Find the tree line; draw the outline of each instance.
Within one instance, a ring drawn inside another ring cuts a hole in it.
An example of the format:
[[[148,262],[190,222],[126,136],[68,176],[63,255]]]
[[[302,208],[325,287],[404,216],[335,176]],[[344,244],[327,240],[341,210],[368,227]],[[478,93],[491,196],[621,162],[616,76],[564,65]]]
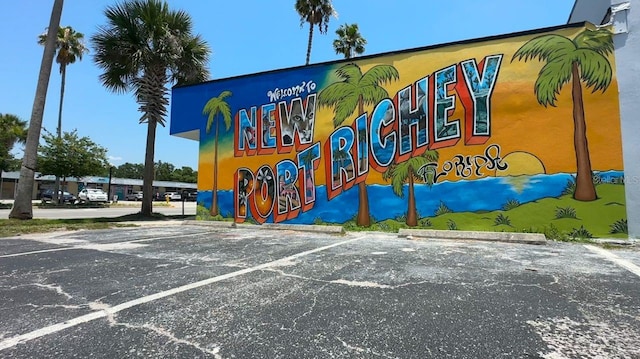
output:
[[[152,214],[152,185],[154,178],[160,179],[166,171],[154,161],[156,129],[158,124],[164,127],[169,101],[169,86],[196,83],[209,80],[208,62],[211,50],[206,41],[199,35],[193,32],[193,22],[189,14],[183,11],[170,9],[165,0],[125,0],[116,4],[107,6],[104,12],[107,24],[99,26],[97,32],[90,39],[94,51],[93,60],[103,73],[98,78],[104,87],[115,93],[133,92],[138,103],[141,114],[139,121],[148,127],[145,151],[145,162],[142,172],[144,197],[140,214],[148,216]],[[62,131],[62,109],[67,66],[82,58],[88,51],[83,42],[84,36],[69,26],[59,27],[64,0],[54,0],[49,25],[45,33],[39,36],[38,41],[44,49],[28,131],[24,140],[25,150],[20,169],[20,177],[15,203],[8,217],[20,219],[31,219],[33,215],[31,197],[38,158],[42,121],[48,85],[54,58],[59,65],[61,74],[60,99],[56,136],[45,135],[52,141],[62,142],[66,135]],[[327,32],[329,19],[337,14],[330,0],[296,0],[294,7],[300,17],[300,26],[310,24],[305,64],[309,65],[314,29],[316,25],[322,35]],[[344,24],[337,32],[338,38],[333,44],[335,52],[347,58],[363,53],[366,42],[359,32],[356,24]],[[168,173],[178,172],[180,176],[192,176],[184,167]],[[0,152],[9,152],[10,148],[3,148]]]
[[[35,170],[44,175],[52,175],[62,179],[72,177],[79,178],[87,176],[109,176],[110,171],[113,177],[136,179],[143,180],[144,164],[127,162],[119,166],[111,166],[107,158],[107,150],[93,141],[88,137],[81,137],[75,131],[52,134],[45,129],[43,136],[43,143],[38,146],[38,157]],[[20,160],[15,158],[10,151],[16,144],[24,143],[27,132],[26,122],[20,120],[17,116],[8,114],[0,114],[0,163],[2,171],[17,171],[20,167]],[[155,180],[197,183],[197,172],[187,165],[179,168],[170,163],[159,161],[154,164],[154,176]]]

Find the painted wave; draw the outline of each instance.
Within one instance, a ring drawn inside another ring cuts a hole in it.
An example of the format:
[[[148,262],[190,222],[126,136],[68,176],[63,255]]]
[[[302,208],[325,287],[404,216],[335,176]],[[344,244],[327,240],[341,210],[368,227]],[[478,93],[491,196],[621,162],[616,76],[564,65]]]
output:
[[[415,193],[418,213],[423,217],[433,216],[437,208],[443,203],[454,212],[492,211],[500,209],[510,200],[517,200],[520,204],[547,198],[560,196],[573,176],[572,174],[561,173],[550,175],[542,174],[529,176],[507,177],[490,177],[474,180],[446,181],[429,186],[422,184],[415,184]],[[325,186],[317,186],[316,191],[316,203],[312,209],[287,222],[295,224],[312,224],[316,218],[321,218],[324,222],[343,223],[354,218],[357,214],[358,198],[358,189],[356,185],[328,202]],[[395,218],[406,215],[408,188],[405,184],[402,199],[393,193],[390,185],[367,185],[371,215],[378,221]],[[219,204],[222,216],[231,216],[233,212],[233,191],[218,191]],[[624,176],[623,171],[607,171],[596,173],[603,182],[613,182]],[[198,202],[209,208],[211,204],[212,191],[199,191]]]

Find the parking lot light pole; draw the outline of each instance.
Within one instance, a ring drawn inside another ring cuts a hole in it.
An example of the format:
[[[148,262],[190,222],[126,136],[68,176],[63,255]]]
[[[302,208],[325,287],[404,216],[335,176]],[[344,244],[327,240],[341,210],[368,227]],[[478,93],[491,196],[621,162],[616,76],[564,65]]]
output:
[[[109,175],[108,190],[108,194],[107,201],[108,203],[111,199],[111,188],[112,176],[112,172],[114,167],[112,166],[110,166],[109,169]]]

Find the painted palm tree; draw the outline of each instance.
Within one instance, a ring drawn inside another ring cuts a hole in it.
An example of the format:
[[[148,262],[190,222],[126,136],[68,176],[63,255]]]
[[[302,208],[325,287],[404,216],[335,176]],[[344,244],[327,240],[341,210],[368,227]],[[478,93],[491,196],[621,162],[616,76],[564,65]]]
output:
[[[300,17],[300,26],[302,27],[305,23],[309,23],[309,32],[305,65],[309,65],[312,46],[314,28],[317,24],[318,29],[321,34],[325,34],[328,29],[328,24],[331,16],[338,16],[332,4],[331,0],[296,0],[295,9]]]
[[[107,89],[118,93],[133,92],[142,114],[138,122],[147,124],[147,132],[141,215],[148,216],[152,214],[155,139],[157,124],[164,126],[168,103],[168,85],[194,83],[208,79],[207,65],[210,49],[204,40],[198,35],[193,34],[191,17],[185,12],[170,10],[166,2],[159,0],[128,0],[106,8],[104,12],[107,19],[107,25],[99,27],[98,32],[91,39],[95,49],[94,61],[104,71],[100,76],[101,82]]]
[[[357,114],[363,114],[365,105],[374,105],[383,99],[389,97],[388,92],[380,85],[399,79],[399,72],[392,65],[376,65],[363,74],[359,66],[353,63],[349,63],[336,70],[336,74],[342,81],[336,82],[328,86],[318,94],[318,106],[334,107],[334,116],[333,121],[334,127],[338,127],[357,110]],[[369,203],[366,185],[364,181],[358,184],[359,192],[359,208],[356,222],[360,226],[370,226],[370,218]]]
[[[336,31],[338,38],[332,43],[336,54],[342,54],[346,60],[358,55],[364,53],[367,41],[363,38],[359,31],[357,24],[343,24]]]
[[[67,26],[65,27],[59,27],[57,32],[56,47],[57,51],[56,60],[60,67],[61,81],[59,107],[58,112],[57,135],[59,139],[62,137],[62,112],[66,78],[66,69],[68,65],[76,62],[76,60],[82,60],[83,53],[88,53],[88,49],[84,43],[84,34],[77,32],[71,27]],[[60,189],[60,178],[56,175],[55,182],[55,198],[57,202]],[[43,46],[46,42],[47,32],[39,35],[38,43]]]
[[[415,227],[418,223],[414,184],[416,179],[420,178],[417,172],[420,168],[430,163],[437,162],[439,155],[437,151],[429,150],[419,156],[416,156],[398,164],[394,163],[383,174],[383,179],[387,180],[391,180],[392,187],[394,194],[402,198],[404,196],[403,191],[404,184],[408,182],[408,204],[406,216],[406,224],[411,227]]]
[[[20,171],[20,176],[14,204],[9,214],[9,218],[18,219],[32,219],[33,215],[32,198],[34,183],[34,177],[37,158],[37,152],[40,139],[44,109],[45,105],[48,86],[56,48],[56,31],[59,27],[63,6],[63,0],[55,0],[53,6],[48,28],[48,32],[38,77],[37,87],[31,114],[23,158]]]
[[[212,194],[212,202],[210,210],[210,215],[215,216],[219,214],[218,207],[218,198],[217,194],[218,186],[218,148],[220,129],[220,118],[221,116],[224,123],[225,132],[229,130],[231,126],[231,111],[229,106],[225,99],[233,94],[229,91],[222,91],[218,97],[211,98],[205,105],[203,109],[203,114],[208,116],[206,128],[206,134],[210,132],[211,128],[215,126],[214,149],[214,174]]]
[[[20,120],[17,116],[10,114],[0,114],[0,171],[7,171],[9,168],[9,162],[14,160],[10,153],[15,144],[24,144],[27,137],[27,122]]]
[[[546,61],[537,78],[534,89],[538,102],[545,107],[549,105],[554,106],[563,85],[571,82],[573,106],[574,142],[577,169],[574,199],[582,201],[590,201],[598,199],[592,177],[592,171],[586,134],[586,125],[583,99],[582,80],[588,88],[592,88],[594,92],[600,90],[604,92],[612,81],[612,68],[606,56],[614,51],[612,35],[607,29],[592,30],[587,29],[576,36],[573,40],[566,37],[554,34],[539,36],[527,42],[514,54],[513,59],[528,61],[537,58],[541,61]]]

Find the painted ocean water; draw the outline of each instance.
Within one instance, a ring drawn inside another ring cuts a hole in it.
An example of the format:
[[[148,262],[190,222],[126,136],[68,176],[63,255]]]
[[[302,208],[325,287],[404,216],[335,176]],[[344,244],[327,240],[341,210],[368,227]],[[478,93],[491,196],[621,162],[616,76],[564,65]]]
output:
[[[418,213],[422,217],[432,216],[442,202],[454,212],[492,211],[500,209],[510,200],[516,200],[521,204],[545,198],[560,196],[566,187],[568,182],[573,179],[571,174],[562,173],[550,175],[542,174],[529,176],[507,177],[489,177],[476,180],[444,181],[430,187],[424,184],[415,184],[415,193]],[[316,203],[310,211],[301,214],[296,218],[285,223],[312,224],[316,218],[321,218],[324,222],[343,223],[355,217],[357,213],[358,201],[358,190],[357,185],[328,202],[325,186],[317,186],[316,191]],[[403,199],[393,193],[391,186],[381,185],[367,185],[371,215],[378,221],[400,217],[406,214],[408,186],[404,187]],[[233,191],[218,191],[218,197],[222,216],[231,216],[233,212]],[[603,182],[613,182],[623,177],[623,171],[607,171],[597,173]],[[211,204],[212,191],[199,191],[197,200],[208,208]],[[267,222],[273,222],[270,217]]]

